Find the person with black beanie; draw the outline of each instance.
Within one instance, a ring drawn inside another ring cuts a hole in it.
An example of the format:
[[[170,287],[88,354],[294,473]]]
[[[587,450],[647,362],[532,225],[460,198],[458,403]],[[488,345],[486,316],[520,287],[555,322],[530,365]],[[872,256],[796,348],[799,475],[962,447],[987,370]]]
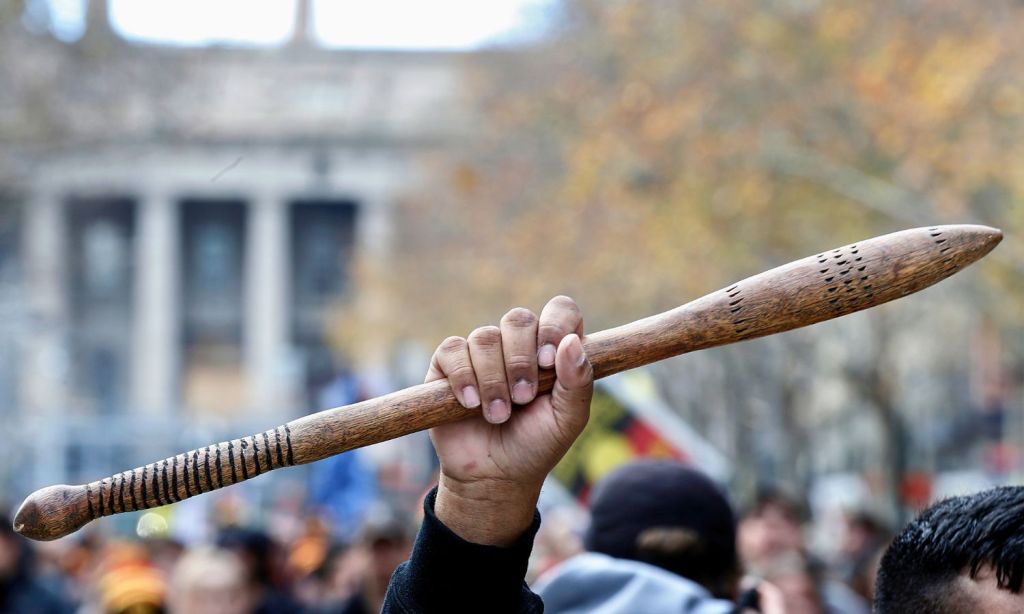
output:
[[[740,575],[733,510],[719,488],[705,475],[679,462],[643,460],[620,467],[599,482],[592,497],[591,523],[583,541],[588,552],[571,558],[547,574],[536,587],[548,613],[676,612],[698,614],[725,614],[733,611]]]

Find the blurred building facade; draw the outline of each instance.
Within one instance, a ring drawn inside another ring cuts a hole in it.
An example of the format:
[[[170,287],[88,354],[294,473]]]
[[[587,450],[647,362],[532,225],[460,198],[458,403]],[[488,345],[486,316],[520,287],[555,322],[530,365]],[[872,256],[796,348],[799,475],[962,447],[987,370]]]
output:
[[[351,261],[355,254],[386,262],[393,202],[416,176],[415,159],[455,135],[452,107],[457,56],[442,53],[329,51],[310,44],[307,3],[299,3],[295,41],[282,48],[181,48],[130,44],[110,31],[104,2],[91,2],[87,36],[72,46],[48,37],[21,35],[22,51],[33,58],[25,70],[53,74],[44,107],[66,105],[68,117],[45,119],[54,136],[31,134],[8,151],[0,211],[0,275],[4,288],[0,388],[9,434],[22,440],[4,461],[3,492],[16,493],[52,481],[89,479],[174,450],[179,441],[227,428],[236,433],[285,421],[312,409],[314,389],[339,368],[327,334],[338,308],[374,309],[374,297],[352,292]],[[40,102],[27,94],[8,101],[1,114],[4,126],[30,125]]]
[[[316,392],[335,377],[333,392],[358,395],[327,335],[347,334],[338,310],[357,313],[359,322],[394,322],[389,301],[355,279],[349,267],[356,256],[387,271],[389,256],[402,249],[394,210],[397,199],[418,186],[424,158],[466,141],[474,104],[458,98],[469,74],[464,65],[488,54],[345,52],[318,48],[308,39],[310,2],[298,2],[294,41],[277,48],[210,47],[180,48],[135,44],[119,39],[106,25],[105,2],[91,1],[86,37],[68,45],[47,34],[31,35],[8,11],[25,3],[0,0],[0,379],[0,433],[15,444],[0,448],[0,499],[12,501],[45,483],[86,481],[204,443],[256,432],[323,405]],[[999,478],[1020,473],[1024,423],[1020,417],[1019,370],[1008,371],[1011,344],[971,301],[982,283],[973,271],[944,283],[924,297],[797,333],[694,354],[654,367],[674,411],[733,460],[735,491],[752,490],[756,482],[782,479],[809,487],[821,476],[863,477],[874,490],[917,501],[943,489],[921,486],[930,476],[970,466]],[[491,56],[498,98],[515,83],[498,53]],[[520,203],[516,194],[505,205],[485,197],[465,199],[497,216]],[[391,347],[369,343],[381,356],[360,356],[358,363],[383,363]],[[423,207],[425,224],[443,218],[443,208]],[[530,71],[524,90],[544,89]],[[516,145],[482,130],[499,148]],[[406,353],[413,372],[426,363]]]

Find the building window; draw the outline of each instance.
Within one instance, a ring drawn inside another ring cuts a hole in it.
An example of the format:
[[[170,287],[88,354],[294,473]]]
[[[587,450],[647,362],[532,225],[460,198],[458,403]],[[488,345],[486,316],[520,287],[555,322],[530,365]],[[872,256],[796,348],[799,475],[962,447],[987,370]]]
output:
[[[184,328],[187,345],[217,344],[240,345],[242,332],[242,279],[246,214],[245,202],[236,200],[184,200],[182,208],[183,273]]]
[[[71,344],[74,393],[85,405],[104,415],[123,411],[128,392],[129,368],[131,361],[131,335],[124,323],[132,321],[132,271],[136,208],[133,199],[121,197],[74,197],[68,200],[67,210],[69,235],[68,270],[70,277],[72,320]]]
[[[229,414],[241,407],[244,401],[243,352],[242,340],[244,315],[243,274],[247,213],[246,201],[237,199],[185,199],[181,205],[181,303],[183,346],[182,394],[186,406],[198,410]]]
[[[291,236],[294,291],[297,302],[304,307],[320,307],[342,296],[346,288],[355,230],[356,204],[346,201],[297,201],[291,209]]]
[[[291,304],[293,343],[305,366],[307,387],[332,374],[335,367],[335,357],[328,343],[328,328],[331,310],[341,304],[347,297],[351,258],[354,245],[357,205],[351,201],[339,200],[301,200],[293,203],[290,212],[291,277],[292,281]]]

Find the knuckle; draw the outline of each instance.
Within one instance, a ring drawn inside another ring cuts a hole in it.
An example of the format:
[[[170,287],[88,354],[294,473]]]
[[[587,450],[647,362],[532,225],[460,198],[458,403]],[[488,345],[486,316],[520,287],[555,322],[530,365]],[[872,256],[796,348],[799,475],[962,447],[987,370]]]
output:
[[[466,340],[464,338],[456,336],[449,336],[441,342],[441,343],[438,347],[439,350],[446,353],[458,352],[464,348],[466,344]]]
[[[543,339],[549,339],[560,338],[566,335],[569,331],[562,327],[559,323],[548,322],[541,325],[538,330],[539,336]]]
[[[503,397],[507,395],[507,386],[503,376],[496,374],[480,375],[478,381],[481,388],[491,396],[496,397]]]
[[[501,339],[501,333],[499,328],[495,326],[484,326],[476,329],[471,333],[468,339],[471,344],[481,346],[493,346],[499,344]]]
[[[475,376],[474,371],[470,365],[461,361],[452,367],[448,374],[449,378],[462,381],[467,380],[472,380]]]
[[[550,300],[549,304],[555,307],[568,311],[579,313],[579,308],[576,302],[571,298],[565,295],[557,295]]]
[[[503,325],[519,328],[525,328],[532,327],[537,321],[537,317],[533,312],[525,308],[519,307],[511,310],[504,315],[501,321]]]
[[[507,371],[511,373],[521,373],[534,371],[536,366],[536,361],[530,357],[521,355],[507,357],[505,362]]]

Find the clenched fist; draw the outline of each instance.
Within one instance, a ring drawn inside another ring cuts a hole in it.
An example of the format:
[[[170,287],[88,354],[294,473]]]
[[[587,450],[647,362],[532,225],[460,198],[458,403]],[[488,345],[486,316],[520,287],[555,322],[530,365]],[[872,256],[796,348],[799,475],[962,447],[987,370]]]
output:
[[[510,544],[529,527],[544,478],[566,452],[587,423],[593,387],[593,373],[582,346],[583,321],[581,311],[573,300],[562,295],[551,299],[538,316],[523,307],[508,311],[497,326],[477,328],[467,338],[449,337],[435,351],[425,381],[447,378],[456,397],[466,408],[481,407],[481,416],[431,429],[431,436],[442,465],[435,511],[441,521],[467,541],[498,546]],[[537,396],[539,369],[553,369],[557,378],[551,393]]]

